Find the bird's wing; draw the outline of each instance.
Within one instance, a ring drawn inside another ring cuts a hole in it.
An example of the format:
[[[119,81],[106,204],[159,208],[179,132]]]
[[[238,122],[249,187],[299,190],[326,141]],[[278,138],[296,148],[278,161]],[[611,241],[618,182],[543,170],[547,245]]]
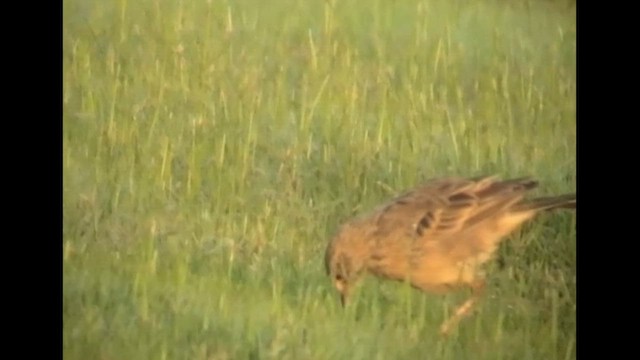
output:
[[[444,247],[458,247],[456,240],[462,234],[467,234],[468,230],[506,212],[508,208],[522,199],[526,191],[535,187],[537,183],[527,178],[500,181],[495,177],[482,177],[473,179],[448,178],[430,181],[422,186],[400,196],[396,198],[379,210],[376,220],[376,231],[379,237],[388,237],[410,239],[417,246],[430,242],[441,242]]]

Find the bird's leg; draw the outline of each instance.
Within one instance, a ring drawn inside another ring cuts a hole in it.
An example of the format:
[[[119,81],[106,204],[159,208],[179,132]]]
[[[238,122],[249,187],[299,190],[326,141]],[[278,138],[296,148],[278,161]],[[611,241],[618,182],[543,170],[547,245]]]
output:
[[[454,315],[447,320],[441,325],[440,330],[440,334],[445,336],[449,334],[452,329],[456,326],[461,319],[467,316],[477,302],[483,294],[485,286],[484,280],[480,280],[475,282],[470,285],[472,290],[472,296],[456,309]]]

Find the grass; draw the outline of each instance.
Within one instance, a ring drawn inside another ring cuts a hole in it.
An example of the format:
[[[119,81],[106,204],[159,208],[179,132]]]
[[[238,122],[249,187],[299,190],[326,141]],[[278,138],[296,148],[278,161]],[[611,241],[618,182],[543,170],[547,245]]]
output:
[[[66,359],[571,359],[576,358],[575,215],[567,214],[540,218],[504,244],[499,254],[501,266],[492,266],[487,297],[474,316],[464,321],[450,340],[437,337],[438,324],[466,294],[425,295],[400,284],[367,279],[359,289],[353,307],[343,310],[323,270],[324,247],[340,222],[425,179],[445,175],[473,175],[497,173],[507,176],[534,175],[542,181],[542,193],[570,192],[575,190],[576,98],[576,8],[547,1],[448,0],[412,1],[296,0],[264,1],[94,1],[64,0],[63,179],[63,346]]]

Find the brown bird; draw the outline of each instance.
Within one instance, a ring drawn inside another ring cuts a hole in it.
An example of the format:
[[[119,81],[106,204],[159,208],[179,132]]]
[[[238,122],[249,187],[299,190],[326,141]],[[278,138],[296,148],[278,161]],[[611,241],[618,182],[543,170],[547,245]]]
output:
[[[365,272],[383,278],[409,282],[413,287],[427,292],[442,293],[465,286],[472,289],[472,296],[455,310],[455,314],[441,325],[440,332],[445,335],[471,310],[481,295],[485,284],[484,275],[481,265],[491,259],[501,240],[539,212],[559,208],[575,208],[576,194],[524,199],[525,193],[539,184],[528,177],[502,181],[492,176],[468,179],[460,178],[445,178],[432,180],[415,189],[397,197],[369,214],[344,224],[328,245],[325,256],[325,267],[339,293],[344,307],[354,285]]]

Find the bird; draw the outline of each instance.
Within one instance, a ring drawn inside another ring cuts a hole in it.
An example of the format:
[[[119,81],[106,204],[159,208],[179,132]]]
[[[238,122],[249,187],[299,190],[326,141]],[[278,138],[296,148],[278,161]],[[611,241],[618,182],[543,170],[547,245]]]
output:
[[[441,335],[447,336],[464,317],[468,316],[484,293],[486,276],[483,265],[493,258],[500,243],[523,224],[542,212],[557,209],[576,209],[576,193],[553,196],[526,198],[527,193],[538,186],[538,181],[525,177],[503,180],[495,175],[471,178],[459,177],[445,177],[428,180],[421,185],[398,196],[367,213],[344,223],[329,241],[325,253],[325,270],[339,294],[342,306],[346,306],[355,286],[366,273],[379,278],[398,281],[408,281],[412,287],[427,293],[442,294],[459,289],[471,288],[471,296],[454,311],[453,315],[444,321],[439,329]]]

